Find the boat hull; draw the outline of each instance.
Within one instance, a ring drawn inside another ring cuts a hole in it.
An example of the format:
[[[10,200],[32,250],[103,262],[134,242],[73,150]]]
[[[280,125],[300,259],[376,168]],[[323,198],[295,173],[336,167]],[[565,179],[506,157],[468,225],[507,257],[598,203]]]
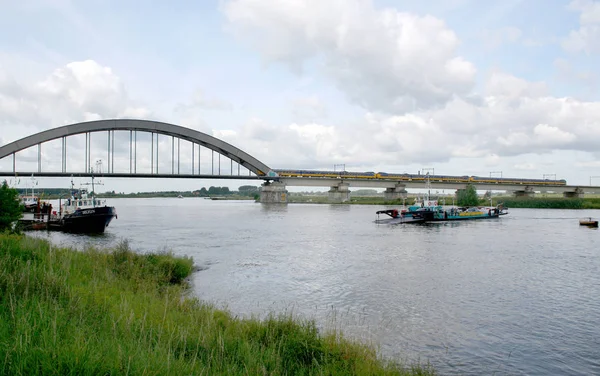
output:
[[[24,205],[23,208],[23,212],[26,213],[34,213],[36,212],[38,207],[37,204],[30,204],[28,205]]]
[[[423,223],[426,221],[422,218],[415,218],[411,216],[403,216],[405,217],[387,218],[375,220],[375,223],[380,224],[388,224],[392,225],[401,224],[412,224]]]
[[[87,209],[80,209],[70,214],[65,215],[62,219],[62,230],[66,232],[77,233],[103,233],[115,216],[116,218],[116,211],[114,207],[104,206],[106,207],[98,207]]]
[[[464,212],[452,215],[447,212],[440,212],[429,210],[414,212],[413,216],[417,216],[421,218],[426,222],[441,222],[462,221],[477,220],[494,219],[498,218],[502,215],[508,214],[507,213],[492,209],[485,212]]]

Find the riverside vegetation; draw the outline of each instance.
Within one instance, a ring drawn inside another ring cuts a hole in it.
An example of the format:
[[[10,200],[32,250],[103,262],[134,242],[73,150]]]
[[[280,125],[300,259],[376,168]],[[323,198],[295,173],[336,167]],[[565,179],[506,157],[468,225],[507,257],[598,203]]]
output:
[[[494,206],[502,202],[506,208],[512,208],[556,209],[600,209],[600,198],[594,197],[574,198],[552,197],[522,197],[500,196],[492,196]],[[386,205],[403,205],[403,201],[406,205],[414,204],[415,198],[412,194],[405,200],[402,199],[388,200],[381,196],[371,196],[365,197],[355,196],[351,196],[349,202],[341,204]],[[289,203],[318,203],[329,204],[328,197],[321,195],[316,196],[308,195],[289,195]],[[453,196],[442,196],[437,201],[443,204],[451,205],[453,201]],[[490,205],[490,199],[480,198],[477,205]]]
[[[200,374],[344,375],[430,375],[436,373],[428,366],[404,366],[380,359],[371,347],[346,340],[339,332],[321,333],[313,321],[302,321],[286,315],[263,319],[240,319],[187,295],[187,278],[194,270],[191,258],[175,257],[168,253],[139,254],[131,251],[125,241],[112,250],[87,249],[82,251],[56,247],[44,240],[18,235],[0,234],[0,374],[24,375],[107,374],[183,375]]]

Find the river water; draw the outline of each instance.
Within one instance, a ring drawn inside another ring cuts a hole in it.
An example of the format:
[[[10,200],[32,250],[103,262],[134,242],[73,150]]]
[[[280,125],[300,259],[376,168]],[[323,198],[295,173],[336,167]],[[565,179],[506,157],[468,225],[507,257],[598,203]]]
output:
[[[60,233],[36,233],[58,244],[82,247],[89,245],[111,246],[126,238],[137,251],[172,250],[175,254],[191,256],[202,270],[193,275],[193,289],[197,296],[242,317],[282,312],[315,319],[322,328],[342,328],[347,337],[374,344],[384,356],[410,360],[429,361],[441,374],[552,375],[600,375],[600,231],[578,226],[579,217],[600,217],[600,211],[516,209],[500,219],[445,224],[392,226],[374,224],[375,212],[384,206],[290,204],[286,206],[257,204],[250,201],[214,201],[202,199],[158,199],[114,199],[109,203],[117,208],[118,216],[102,236],[73,235]]]

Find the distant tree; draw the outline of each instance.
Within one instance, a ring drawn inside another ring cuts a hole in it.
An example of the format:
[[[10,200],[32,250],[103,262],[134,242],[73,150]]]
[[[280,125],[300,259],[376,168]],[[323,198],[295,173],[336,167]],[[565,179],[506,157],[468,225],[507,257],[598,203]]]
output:
[[[479,203],[479,199],[476,192],[475,188],[472,184],[468,184],[465,189],[457,190],[457,202],[459,206],[477,206]]]
[[[208,190],[208,194],[211,195],[228,195],[232,194],[228,187],[217,187],[211,186]]]
[[[205,196],[204,197],[208,196],[208,192],[206,188],[204,187],[202,187],[199,192],[200,197],[201,196]]]
[[[12,229],[14,223],[22,216],[23,208],[19,200],[19,194],[17,190],[9,187],[5,180],[0,187],[0,232],[8,229]]]
[[[352,192],[351,194],[357,196],[377,196],[378,194],[376,189],[359,189],[357,190]]]
[[[486,191],[483,197],[483,199],[489,202],[492,197],[492,191],[488,190],[489,191]]]
[[[245,186],[240,186],[238,189],[238,191],[240,195],[253,196],[259,192],[259,190],[257,186],[247,185],[243,185]]]

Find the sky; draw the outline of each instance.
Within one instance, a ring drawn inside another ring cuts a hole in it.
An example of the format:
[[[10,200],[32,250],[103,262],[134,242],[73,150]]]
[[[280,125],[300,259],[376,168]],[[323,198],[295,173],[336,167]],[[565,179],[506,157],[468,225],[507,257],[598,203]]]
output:
[[[541,178],[549,176],[579,185],[600,184],[600,0],[512,0],[483,2],[476,0],[308,0],[138,1],[0,0],[0,146],[46,129],[96,119],[129,118],[157,120],[188,127],[214,136],[239,148],[273,168],[331,169],[342,163],[350,171],[416,172],[430,168],[437,174]],[[213,185],[236,187],[249,182],[238,181],[106,179],[106,191],[186,190]],[[68,138],[69,170],[83,169],[84,139]],[[42,166],[60,170],[60,141],[42,145]],[[128,169],[128,133],[116,134],[116,169]],[[150,136],[140,136],[138,170],[150,169]],[[17,154],[18,168],[37,169],[37,148]],[[93,160],[106,160],[106,135],[93,136]],[[163,136],[159,145],[160,156],[172,156],[172,139]],[[191,168],[191,146],[181,145],[183,171]],[[43,186],[65,185],[64,179],[43,179]],[[0,160],[0,169],[12,169],[12,157]],[[164,157],[159,167],[169,171],[173,161]],[[202,150],[203,168],[207,167],[210,152]],[[224,170],[232,167],[223,159]]]

